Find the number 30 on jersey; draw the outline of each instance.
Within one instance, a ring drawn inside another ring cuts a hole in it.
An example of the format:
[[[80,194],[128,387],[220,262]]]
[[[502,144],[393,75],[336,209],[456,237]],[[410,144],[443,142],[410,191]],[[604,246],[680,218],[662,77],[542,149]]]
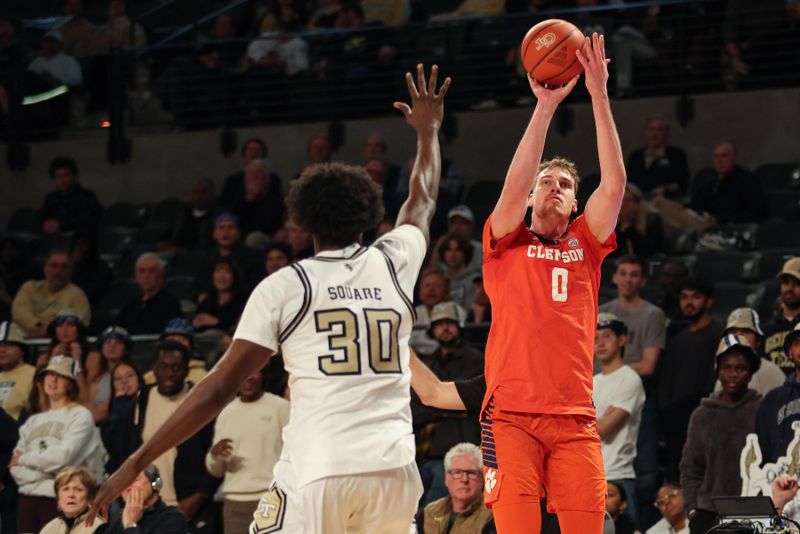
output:
[[[318,333],[328,333],[328,347],[335,353],[319,356],[319,370],[327,375],[356,375],[362,372],[361,352],[366,352],[369,367],[377,374],[394,374],[401,373],[398,335],[401,319],[400,313],[393,309],[363,309],[364,321],[367,326],[366,340],[359,331],[358,315],[347,307],[315,312],[315,324]]]

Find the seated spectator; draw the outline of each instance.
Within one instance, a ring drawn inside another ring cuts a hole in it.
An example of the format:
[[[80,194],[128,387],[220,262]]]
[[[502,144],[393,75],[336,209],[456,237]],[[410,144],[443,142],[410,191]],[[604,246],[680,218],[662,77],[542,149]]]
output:
[[[377,132],[372,132],[365,139],[362,145],[362,157],[367,171],[373,179],[382,187],[385,211],[385,218],[395,220],[400,208],[405,199],[397,195],[400,166],[389,162],[387,158],[388,145],[384,138]],[[382,162],[381,166],[376,165],[375,161]],[[373,172],[369,172],[372,167]]]
[[[365,23],[369,24],[378,23],[389,26],[394,26],[406,24],[411,16],[411,5],[409,0],[362,0],[361,3],[365,13]]]
[[[71,274],[71,262],[68,254],[62,251],[52,251],[44,264],[44,280],[32,280],[25,283],[18,292],[12,304],[12,315],[15,327],[22,336],[29,337],[46,337],[47,327],[59,312],[69,310],[74,314],[86,325],[90,324],[91,316],[90,306],[86,296],[79,287],[69,282]]]
[[[38,532],[57,515],[54,485],[55,474],[63,467],[72,466],[84,467],[97,476],[102,476],[106,452],[89,411],[78,403],[79,393],[77,379],[79,364],[70,357],[54,356],[42,373],[44,380],[44,404],[42,412],[32,415],[19,429],[20,437],[10,463],[11,473],[19,487],[18,524],[19,532]]]
[[[492,314],[491,302],[483,284],[483,278],[482,274],[477,274],[473,280],[475,291],[475,299],[468,311],[466,322],[472,324],[490,323]]]
[[[764,349],[768,357],[775,363],[784,370],[787,376],[794,376],[795,362],[787,358],[788,353],[784,350],[786,337],[800,322],[800,257],[793,257],[785,262],[777,276],[780,283],[779,310],[770,321],[765,324],[765,345]]]
[[[19,419],[22,411],[27,408],[27,402],[32,390],[36,371],[35,367],[25,362],[28,351],[28,347],[21,337],[17,337],[12,331],[10,323],[6,321],[0,324],[0,407],[15,420]]]
[[[226,212],[217,216],[214,221],[214,229],[212,235],[216,246],[205,253],[198,262],[194,285],[195,289],[199,294],[209,291],[214,267],[219,259],[227,258],[242,272],[244,289],[248,294],[264,277],[264,261],[262,255],[256,251],[246,246],[241,242],[238,218],[234,215]]]
[[[106,523],[99,515],[95,515],[93,525],[89,527],[86,522],[91,513],[91,504],[97,492],[98,486],[95,475],[83,467],[75,467],[70,466],[62,468],[56,475],[54,483],[57,505],[59,514],[42,528],[39,534],[62,534],[76,532],[90,534]]]
[[[97,27],[92,40],[92,54],[107,55],[112,48],[119,48],[126,49],[145,46],[146,42],[146,37],[143,27],[138,23],[134,23],[127,15],[126,0],[108,0],[108,18],[107,22]]]
[[[764,463],[774,463],[780,456],[786,456],[789,445],[795,436],[794,423],[800,420],[800,412],[792,408],[800,403],[800,325],[796,325],[794,329],[785,336],[784,347],[786,358],[795,365],[795,373],[787,378],[783,385],[770,391],[765,397],[757,414],[755,428]]]
[[[169,321],[160,338],[161,342],[172,341],[177,342],[189,350],[191,357],[189,364],[189,370],[187,378],[192,385],[197,384],[207,373],[206,364],[204,355],[196,353],[194,341],[195,332],[191,324],[187,319],[181,318],[174,318]],[[157,382],[153,369],[144,375],[144,384],[151,385]]]
[[[291,247],[285,243],[275,242],[269,245],[268,245],[265,251],[265,271],[267,277],[280,269],[294,262],[294,259]]]
[[[670,198],[678,198],[686,195],[690,176],[686,154],[680,147],[668,145],[669,126],[664,118],[660,116],[653,116],[646,119],[644,132],[645,146],[634,151],[629,155],[626,166],[628,180],[639,187],[646,197],[663,196]]]
[[[90,55],[91,43],[95,30],[95,26],[83,16],[83,0],[65,0],[64,5],[64,9],[67,19],[56,28],[62,37],[63,49],[65,53],[79,59]]]
[[[140,532],[144,534],[184,534],[188,532],[188,528],[186,518],[179,508],[165,504],[160,494],[163,490],[164,482],[157,467],[151,464],[142,471],[130,486],[123,490],[122,497],[125,504],[119,518],[109,523],[104,534],[120,534],[133,532]]]
[[[128,333],[123,327],[109,326],[97,337],[97,345],[100,355],[100,365],[101,373],[88,383],[89,392],[87,406],[92,412],[95,422],[100,423],[106,419],[113,394],[113,371],[119,363],[130,358],[133,342]]]
[[[215,191],[214,182],[207,178],[201,178],[194,181],[191,190],[190,202],[178,219],[168,245],[162,243],[159,249],[172,250],[178,252],[183,252],[189,250],[202,250],[212,247],[214,243],[212,239],[214,215],[213,210],[215,203]]]
[[[42,232],[48,234],[73,231],[90,236],[96,236],[102,209],[94,192],[83,187],[78,181],[78,166],[72,158],[66,157],[57,157],[50,163],[49,173],[54,185],[55,190],[46,195],[43,204],[38,213],[41,224]]]
[[[237,216],[241,233],[246,238],[254,231],[269,237],[273,236],[283,224],[286,212],[282,194],[270,187],[271,181],[276,178],[271,174],[267,160],[255,159],[249,163],[245,170],[244,186],[245,190],[244,196],[236,200],[231,207],[233,213]]]
[[[183,345],[175,341],[164,341],[157,347],[153,369],[157,384],[145,386],[137,398],[135,409],[129,412],[127,423],[128,431],[122,435],[128,436],[127,454],[133,453],[145,440],[149,440],[175,410],[188,393],[191,386],[187,381],[191,352]],[[192,528],[200,521],[206,521],[210,496],[215,493],[217,482],[208,475],[204,466],[204,458],[210,447],[213,434],[213,422],[209,422],[203,429],[183,443],[165,453],[153,461],[164,481],[160,496],[167,505],[178,507]]]
[[[751,308],[737,308],[729,314],[723,335],[732,334],[742,337],[747,341],[750,347],[761,359],[760,368],[752,376],[749,387],[764,396],[770,391],[783,385],[786,377],[782,370],[764,355],[763,350],[764,334],[761,328],[758,312]],[[721,383],[717,381],[715,391],[721,391]]]
[[[241,148],[240,154],[242,161],[242,170],[236,172],[226,177],[223,186],[219,199],[220,206],[230,206],[239,198],[243,198],[245,193],[244,182],[245,170],[252,161],[258,159],[264,159],[268,158],[268,145],[260,138],[254,137],[244,141]],[[280,180],[270,180],[270,187],[280,189]]]
[[[456,234],[448,234],[438,243],[438,255],[446,266],[444,272],[450,282],[450,298],[464,309],[470,309],[475,299],[474,277],[481,271],[471,271],[467,268],[471,263],[472,256],[478,252],[472,246],[471,242]]]
[[[689,270],[684,262],[677,260],[669,260],[664,262],[662,269],[657,281],[658,288],[658,292],[654,300],[654,304],[661,308],[670,323],[670,327],[684,319],[680,309],[680,299],[681,285],[689,275]],[[669,328],[667,333],[673,333],[677,331]]]
[[[713,169],[696,177],[694,184],[689,207],[699,213],[713,217],[713,221],[718,224],[758,222],[766,217],[766,203],[761,185],[757,178],[750,172],[737,165],[735,148],[730,142],[720,142],[713,146]]]
[[[460,441],[468,441],[476,444],[480,443],[480,431],[478,411],[471,411],[466,414],[431,410],[422,408],[420,404],[412,401],[412,412],[417,443],[417,454],[421,474],[426,490],[423,503],[438,499],[446,493],[445,482],[443,478],[442,462],[448,450]],[[483,354],[462,337],[461,322],[457,305],[453,302],[443,302],[434,306],[431,315],[431,323],[428,334],[438,343],[438,348],[426,359],[428,365],[438,379],[449,381],[474,377],[483,371],[484,361]]]
[[[92,305],[96,305],[104,295],[112,280],[113,274],[107,264],[99,257],[96,240],[92,236],[81,234],[74,234],[70,251],[70,257],[72,264],[71,282],[83,290]]]
[[[653,256],[663,252],[664,233],[661,217],[656,211],[650,208],[641,191],[635,184],[627,183],[616,227],[616,232],[618,247],[611,255],[633,254],[645,258]]]
[[[658,490],[657,498],[654,504],[661,514],[663,518],[652,527],[646,531],[646,534],[690,534],[689,523],[684,506],[683,492],[679,484],[673,483],[667,483]]]
[[[227,68],[235,68],[241,57],[243,52],[243,46],[237,35],[237,31],[232,12],[224,12],[218,14],[213,20],[211,27],[198,38],[198,42],[211,44],[219,51],[221,63]]]
[[[716,356],[716,374],[722,384],[722,391],[703,400],[698,408],[692,413],[680,465],[680,479],[692,534],[705,534],[717,521],[712,496],[725,495],[739,495],[742,486],[739,464],[742,450],[746,443],[746,436],[754,429],[757,412],[762,399],[761,395],[748,387],[750,379],[760,366],[760,358],[750,347],[744,338],[730,334],[722,338]]]
[[[331,161],[332,145],[328,133],[318,132],[313,134],[308,138],[306,147],[307,161],[304,167],[300,169],[295,178],[299,177],[304,169],[311,165],[319,163],[327,163]]]
[[[629,506],[626,513],[631,521],[636,521],[634,497],[636,493],[636,473],[634,469],[634,461],[639,430],[645,398],[645,391],[638,373],[623,363],[622,357],[628,334],[628,329],[625,323],[612,313],[599,313],[595,340],[595,356],[602,364],[601,372],[593,377],[593,400],[597,414],[597,429],[601,439],[603,462],[607,479],[623,489],[628,498]]]
[[[608,480],[607,485],[606,512],[610,515],[613,520],[616,534],[633,534],[637,532],[633,523],[626,513],[629,505],[627,498],[627,494],[623,486],[613,481]]]
[[[303,1],[297,0],[279,0],[268,7],[266,13],[261,20],[256,33],[261,34],[274,30],[281,24],[286,24],[293,26],[299,30],[305,28],[309,18]]]
[[[309,22],[309,29],[314,30],[329,29],[334,28],[342,8],[342,4],[341,0],[321,0],[319,8],[311,15]]]
[[[50,86],[55,87],[63,84],[73,88],[83,86],[83,77],[80,63],[73,57],[63,52],[63,36],[56,30],[51,30],[43,36],[39,53],[29,65],[28,70],[36,74]]]
[[[259,87],[276,81],[274,77],[291,77],[304,74],[310,69],[310,59],[308,45],[304,40],[296,35],[297,27],[295,22],[287,21],[280,21],[274,29],[260,34],[256,39],[249,44],[246,55],[249,67],[247,77],[254,87]]]
[[[112,473],[127,459],[126,453],[128,448],[127,423],[128,415],[133,409],[139,393],[144,386],[144,380],[141,374],[130,359],[120,360],[111,372],[111,397],[107,410],[108,415],[101,427],[101,435],[109,456],[106,465],[107,472]]]
[[[428,269],[422,273],[419,279],[418,300],[419,304],[415,306],[416,318],[410,340],[410,345],[420,356],[430,356],[438,347],[438,343],[426,333],[430,326],[432,309],[437,305],[450,299],[450,289],[449,280],[441,271],[434,269]],[[466,311],[458,307],[459,321],[462,325],[466,320]]]
[[[682,312],[688,322],[688,327],[669,339],[660,360],[656,375],[657,383],[658,417],[660,432],[666,444],[667,458],[667,480],[676,481],[678,474],[678,466],[686,438],[686,432],[692,412],[699,406],[702,399],[711,393],[716,379],[714,357],[722,329],[711,317],[709,311],[713,304],[713,287],[710,282],[696,278],[689,278],[682,285],[680,303]]]
[[[147,252],[138,257],[135,264],[135,280],[140,289],[141,294],[130,301],[122,308],[117,318],[117,325],[122,326],[131,334],[151,334],[160,333],[171,318],[182,316],[179,301],[163,288],[164,278],[164,262],[156,254]]]
[[[236,325],[246,303],[247,295],[243,290],[241,276],[233,263],[228,258],[221,258],[215,263],[209,290],[198,297],[198,306],[192,324],[197,332],[209,329],[215,329],[227,331]]]
[[[213,446],[205,457],[205,465],[211,475],[224,479],[222,489],[225,496],[223,507],[224,534],[234,534],[247,532],[262,493],[266,492],[273,477],[273,468],[280,456],[283,444],[282,429],[289,421],[290,401],[264,391],[267,381],[267,366],[265,368],[250,375],[240,387],[238,397],[225,407],[219,415],[214,428]],[[259,421],[259,425],[253,428],[253,421]]]
[[[465,205],[458,205],[451,208],[447,214],[447,235],[451,234],[460,236],[463,239],[468,240],[472,246],[473,253],[467,267],[468,270],[480,272],[482,267],[483,260],[482,245],[480,241],[474,239],[475,223],[474,215],[471,209]],[[437,242],[435,247],[432,247],[432,252],[430,262],[430,266],[444,270],[446,266],[444,265],[443,260],[438,253],[439,246],[446,236],[442,236]]]
[[[290,247],[294,261],[298,261],[302,259],[308,258],[314,255],[313,239],[310,233],[300,227],[292,221],[287,221],[285,226],[286,232],[286,241]]]
[[[448,450],[444,460],[444,474],[448,495],[429,503],[416,516],[417,533],[422,534],[438,534],[444,532],[479,534],[488,534],[496,532],[491,510],[483,506],[483,464],[481,450],[472,443],[458,443]]]
[[[81,402],[85,405],[91,405],[91,399],[89,399],[89,384],[97,380],[102,372],[101,355],[91,346],[86,337],[86,327],[73,312],[66,311],[58,313],[48,327],[48,334],[50,338],[50,345],[45,353],[41,354],[35,364],[40,368],[47,365],[51,358],[58,355],[70,357],[79,364],[78,382]]]

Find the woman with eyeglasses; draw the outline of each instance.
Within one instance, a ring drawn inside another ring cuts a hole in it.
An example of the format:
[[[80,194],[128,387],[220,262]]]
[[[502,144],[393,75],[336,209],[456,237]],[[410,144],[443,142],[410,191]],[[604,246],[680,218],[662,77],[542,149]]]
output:
[[[130,359],[124,358],[115,364],[110,374],[111,378],[111,388],[112,396],[109,403],[108,416],[101,427],[101,435],[109,456],[106,465],[107,472],[114,472],[125,459],[124,451],[127,451],[129,436],[126,431],[128,415],[138,397],[139,392],[144,384],[144,380],[141,374]]]
[[[658,490],[656,500],[654,505],[662,515],[662,519],[645,532],[647,534],[690,534],[689,523],[684,506],[684,501],[682,489],[678,484],[672,483],[666,483]]]

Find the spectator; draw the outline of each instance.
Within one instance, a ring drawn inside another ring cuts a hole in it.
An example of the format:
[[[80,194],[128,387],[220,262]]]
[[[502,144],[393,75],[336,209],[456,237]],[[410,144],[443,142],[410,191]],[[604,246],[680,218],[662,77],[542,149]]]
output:
[[[636,372],[622,361],[628,335],[628,329],[625,323],[612,313],[599,313],[595,340],[595,357],[599,359],[602,365],[602,371],[593,377],[593,400],[597,415],[597,429],[601,439],[603,462],[607,479],[623,489],[629,504],[626,513],[632,521],[636,521],[634,495],[636,495],[636,473],[634,467],[642,410],[645,403],[645,393],[641,378]]]
[[[689,523],[684,506],[683,492],[679,484],[669,482],[665,484],[659,489],[655,503],[655,506],[662,515],[662,519],[652,527],[646,531],[646,534],[690,534]]]
[[[141,294],[130,301],[122,308],[117,318],[117,324],[123,327],[131,334],[152,334],[161,332],[171,318],[182,316],[179,301],[163,288],[164,276],[164,262],[156,254],[147,252],[142,254],[137,258],[135,266],[135,280],[140,289]]]
[[[330,29],[334,27],[339,16],[342,6],[341,0],[321,0],[319,8],[312,14],[309,23],[309,29],[311,30]]]
[[[112,396],[107,410],[108,416],[101,426],[101,435],[109,456],[106,465],[106,470],[110,473],[114,472],[127,457],[126,453],[128,448],[127,442],[130,437],[126,435],[128,414],[133,410],[139,393],[144,386],[144,379],[131,360],[127,358],[119,361],[111,372]]]
[[[55,190],[46,195],[42,206],[39,211],[42,232],[48,234],[73,231],[93,237],[97,235],[98,226],[102,209],[94,192],[83,187],[78,181],[78,168],[76,162],[70,157],[59,157],[52,160],[49,169],[49,173],[54,185]]]
[[[202,43],[211,43],[219,52],[221,61],[225,68],[236,68],[237,64],[242,56],[243,50],[243,46],[241,42],[238,38],[237,31],[232,12],[224,12],[218,14],[214,19],[210,29],[205,33],[199,37],[198,41]]]
[[[465,414],[426,409],[414,401],[412,411],[417,442],[417,457],[421,463],[420,472],[427,491],[422,501],[427,503],[446,495],[443,466],[443,460],[449,449],[459,442],[469,442],[477,444],[481,441],[478,411],[470,411]],[[457,305],[453,302],[441,302],[432,309],[429,333],[439,346],[428,359],[428,366],[439,379],[448,381],[470,378],[482,373],[484,364],[483,354],[462,338],[461,321]]]
[[[201,178],[194,181],[191,190],[190,205],[186,207],[178,220],[171,237],[169,245],[161,247],[179,252],[190,250],[202,250],[212,247],[214,243],[212,238],[214,217],[213,212],[215,201],[215,190],[213,181],[207,178]]]
[[[113,395],[113,371],[119,363],[130,358],[133,342],[128,333],[124,328],[116,326],[109,326],[97,337],[97,345],[100,355],[100,374],[94,379],[89,381],[88,385],[89,393],[87,406],[92,412],[95,421],[99,423],[105,420],[108,415]]]
[[[376,180],[371,172],[370,175],[383,189],[385,217],[394,221],[405,197],[401,197],[397,194],[399,178],[401,167],[388,161],[387,157],[388,145],[384,138],[377,132],[372,132],[365,139],[362,145],[362,158],[369,173],[370,163],[377,160],[383,163],[383,174],[380,180]]]
[[[295,176],[296,180],[308,166],[318,163],[326,163],[330,162],[332,146],[328,133],[318,132],[313,134],[308,138],[306,147],[307,163],[303,166]]]
[[[459,235],[463,239],[468,240],[472,246],[473,253],[467,267],[468,270],[480,272],[482,268],[483,258],[481,242],[474,239],[475,219],[473,212],[468,206],[462,204],[453,207],[447,214],[447,234]],[[442,270],[446,268],[441,257],[439,257],[438,250],[445,237],[443,235],[432,249],[431,259],[429,263],[432,267],[436,267]]]
[[[441,271],[434,269],[428,269],[422,273],[419,279],[419,285],[418,294],[420,303],[415,307],[416,317],[413,331],[410,338],[410,345],[417,353],[423,356],[431,355],[438,347],[438,343],[428,335],[432,310],[437,305],[450,299],[450,287],[449,280]],[[466,311],[459,307],[459,323],[464,324],[466,320]]]
[[[281,243],[285,243],[289,245],[293,258],[293,262],[310,257],[314,255],[313,240],[311,234],[301,228],[291,220],[288,220],[280,231],[275,235],[275,241]]]
[[[242,272],[244,289],[248,294],[264,276],[264,261],[262,256],[256,251],[246,246],[241,242],[238,218],[234,215],[226,212],[219,215],[214,219],[214,229],[212,235],[216,246],[204,254],[197,263],[197,272],[194,284],[195,290],[199,293],[209,292],[214,267],[219,259],[226,258]]]
[[[709,311],[713,304],[713,287],[710,282],[696,278],[689,278],[682,285],[680,300],[681,309],[689,324],[686,329],[675,335],[667,344],[659,365],[657,384],[660,432],[666,444],[667,480],[675,481],[678,475],[677,469],[684,446],[689,418],[702,399],[712,392],[715,379],[714,366],[714,354],[720,338],[721,328],[710,316]]]
[[[68,254],[62,251],[51,251],[44,265],[44,280],[32,280],[25,283],[18,292],[12,304],[12,315],[15,327],[24,337],[46,337],[47,327],[59,312],[70,310],[86,325],[90,324],[91,314],[88,299],[80,288],[69,282],[71,274],[71,263]]]
[[[385,216],[391,219],[396,218],[403,200],[396,197],[394,193],[396,189],[396,174],[393,182],[391,165],[383,159],[377,158],[372,158],[365,163],[364,167],[370,177],[375,183],[381,187],[383,204]]]
[[[217,484],[207,473],[204,467],[204,458],[210,447],[213,434],[213,424],[209,423],[202,430],[180,445],[168,451],[153,462],[160,473],[163,483],[159,496],[168,506],[177,506],[186,518],[192,532],[202,522],[207,522],[208,498],[213,495]],[[175,341],[164,341],[156,349],[153,370],[157,384],[145,386],[137,398],[135,409],[129,413],[127,422],[129,443],[126,453],[130,454],[157,431],[187,395],[191,386],[187,381],[191,352],[183,345]]]
[[[463,309],[470,309],[475,300],[475,293],[474,278],[481,271],[471,271],[467,269],[471,262],[472,256],[480,251],[473,248],[470,241],[456,234],[447,234],[438,244],[438,254],[446,266],[445,273],[450,282],[450,298],[454,301]]]
[[[54,486],[59,514],[42,528],[39,534],[67,534],[71,533],[90,534],[106,523],[99,515],[95,515],[93,525],[89,527],[86,522],[92,512],[90,506],[97,492],[98,487],[96,477],[89,471],[82,467],[67,466],[58,471],[55,477]]]
[[[763,351],[764,334],[761,328],[758,312],[751,308],[737,308],[729,314],[723,335],[732,334],[745,338],[751,348],[761,359],[761,364],[759,368],[753,375],[749,386],[763,396],[772,390],[783,385],[786,376],[777,365],[765,357]],[[721,391],[721,383],[717,380],[714,391]]]
[[[279,242],[275,242],[269,245],[268,245],[265,251],[265,271],[267,277],[280,269],[294,262],[292,250],[290,246],[284,243]]]
[[[164,485],[163,481],[156,466],[151,464],[140,473],[131,485],[123,491],[122,498],[125,504],[120,517],[109,524],[104,534],[120,534],[133,532],[145,534],[184,534],[188,532],[187,521],[179,508],[165,504],[160,494]]]
[[[227,258],[221,258],[215,263],[209,290],[198,297],[198,306],[192,324],[197,331],[201,331],[213,328],[220,330],[227,331],[236,325],[246,302],[247,295],[243,290],[241,276],[233,263]]]
[[[239,396],[224,408],[218,417],[214,429],[213,446],[205,457],[205,464],[211,476],[224,477],[222,490],[225,496],[223,508],[224,534],[239,534],[247,531],[261,495],[268,489],[273,476],[273,468],[280,456],[283,444],[282,429],[289,421],[290,401],[264,391],[267,380],[267,367],[248,376],[239,389]],[[256,427],[251,426],[254,421],[260,422]]]
[[[56,472],[65,466],[83,466],[97,476],[102,475],[106,452],[88,409],[77,403],[79,395],[77,379],[79,364],[71,358],[63,356],[55,356],[41,373],[44,377],[44,410],[30,417],[19,429],[20,438],[10,462],[11,472],[19,488],[18,523],[20,532],[39,532],[42,527],[57,515],[57,507],[53,485]]]
[[[28,70],[36,74],[50,86],[55,87],[63,84],[73,88],[83,86],[83,79],[81,67],[75,58],[63,52],[63,38],[60,32],[52,29],[42,37],[40,53],[28,66]]]
[[[780,283],[780,313],[776,314],[765,326],[765,351],[768,357],[775,363],[790,377],[794,374],[795,364],[784,351],[784,339],[788,333],[792,331],[800,321],[800,257],[793,257],[785,262],[778,276]]]
[[[669,322],[670,326],[667,331],[667,337],[670,338],[673,332],[671,327],[677,323],[681,323],[684,318],[681,312],[680,303],[680,293],[682,284],[689,275],[689,270],[684,262],[677,260],[665,260],[657,282],[658,290],[654,303],[664,311],[665,315]]]
[[[79,287],[86,295],[92,305],[97,305],[112,281],[113,275],[107,264],[99,257],[96,240],[91,236],[83,234],[74,234],[70,250],[70,259],[72,263],[72,269],[71,282]]]
[[[281,193],[272,189],[270,185],[274,177],[271,173],[267,160],[255,159],[249,163],[245,170],[245,177],[244,182],[245,194],[232,204],[232,211],[237,215],[241,234],[246,238],[254,231],[269,237],[273,236],[282,225],[285,217],[285,207]]]
[[[187,319],[181,318],[173,318],[167,324],[160,338],[160,342],[173,341],[181,344],[189,351],[192,356],[189,362],[189,369],[187,379],[193,385],[198,383],[207,373],[206,364],[203,355],[197,354],[195,350],[194,337],[195,332],[191,324]],[[155,384],[156,378],[153,369],[144,375],[144,383],[148,385]]]
[[[800,421],[800,412],[795,408],[800,402],[800,326],[796,325],[794,329],[785,336],[784,347],[786,358],[795,364],[795,374],[789,376],[782,386],[774,389],[766,395],[757,415],[755,427],[764,463],[774,463],[779,457],[787,455],[788,447],[795,436],[793,425],[796,421]]]
[[[718,495],[737,495],[741,491],[742,483],[739,464],[742,450],[746,443],[746,436],[754,429],[756,416],[762,397],[748,386],[750,379],[760,366],[760,358],[750,347],[744,338],[730,334],[722,338],[716,355],[716,373],[722,384],[722,391],[702,400],[700,406],[692,413],[687,433],[687,438],[680,463],[681,481],[692,534],[705,534],[716,522],[715,508],[711,498]]]
[[[36,371],[35,367],[26,363],[25,360],[28,353],[28,347],[21,337],[17,337],[12,331],[10,323],[6,321],[0,324],[0,407],[15,420],[19,420],[21,412],[27,407],[27,401],[32,390]]]
[[[17,503],[17,487],[11,475],[8,465],[13,454],[14,448],[19,438],[17,422],[0,407],[0,527],[4,525],[11,525],[7,527],[10,534],[16,534],[17,521],[16,517]]]
[[[98,26],[94,34],[92,48],[95,55],[107,55],[113,47],[125,49],[143,47],[146,43],[146,36],[141,24],[132,22],[127,15],[126,0],[108,0],[108,19],[106,23]]]
[[[637,532],[632,522],[626,513],[629,505],[624,487],[611,480],[607,481],[608,491],[606,501],[606,511],[611,517],[613,521],[616,534],[633,534]]]
[[[629,182],[626,186],[616,227],[616,232],[618,247],[611,255],[618,255],[633,254],[645,258],[653,256],[663,252],[664,232],[661,217],[655,210],[651,209],[640,189],[634,184]]]
[[[448,495],[427,504],[422,511],[418,513],[416,518],[417,532],[423,534],[463,533],[468,534],[494,534],[496,531],[491,511],[483,506],[483,464],[481,450],[472,443],[458,443],[448,450],[444,459],[444,476]]]
[[[766,217],[766,204],[761,184],[753,174],[736,164],[736,153],[733,145],[728,142],[719,142],[713,146],[713,168],[697,176],[691,197],[690,208],[699,213],[713,217],[713,221],[718,224],[758,222]]]
[[[298,0],[277,0],[277,2],[271,5],[259,24],[257,33],[260,34],[276,29],[280,24],[288,24],[300,29],[305,27],[308,21],[308,17],[306,9],[302,2]]]
[[[650,116],[645,123],[645,146],[634,151],[629,155],[626,167],[629,182],[638,186],[648,198],[654,196],[665,196],[669,198],[678,198],[686,195],[690,176],[686,154],[681,148],[667,144],[669,136],[669,125],[662,116]]]
[[[411,15],[411,6],[409,0],[362,0],[361,4],[365,13],[365,23],[369,24],[378,23],[389,26],[403,25],[407,23]]]
[[[277,24],[275,29],[260,34],[247,48],[247,56],[250,72],[255,73],[257,77],[249,77],[249,82],[254,88],[277,82],[282,78],[296,76],[304,74],[309,70],[310,64],[308,45],[304,40],[296,35],[297,26],[295,22],[282,21]]]
[[[64,3],[64,8],[67,19],[56,28],[62,37],[63,47],[65,53],[79,59],[90,55],[91,41],[95,31],[95,26],[83,16],[83,4],[82,0],[66,0]]]
[[[483,278],[482,274],[477,274],[473,280],[475,291],[475,299],[468,312],[466,323],[473,324],[490,323],[492,314],[491,303],[483,284]]]
[[[245,170],[252,161],[258,159],[266,159],[268,156],[268,147],[264,140],[257,137],[246,139],[241,147],[240,154],[242,161],[242,170],[236,172],[225,178],[219,200],[220,205],[225,206],[230,206],[239,198],[243,197],[245,192],[244,183]],[[280,180],[272,180],[269,186],[280,188]]]

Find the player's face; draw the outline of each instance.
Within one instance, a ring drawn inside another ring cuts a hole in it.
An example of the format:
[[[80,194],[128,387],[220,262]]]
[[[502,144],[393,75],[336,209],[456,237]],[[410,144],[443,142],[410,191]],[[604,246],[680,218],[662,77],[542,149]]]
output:
[[[699,319],[711,305],[712,300],[701,292],[693,289],[683,289],[680,294],[679,301],[681,311],[685,317],[693,321]]]
[[[783,275],[780,280],[780,297],[783,304],[790,309],[796,309],[800,307],[800,280],[790,275]]]
[[[450,468],[445,474],[445,484],[452,499],[465,503],[471,503],[480,496],[482,490],[483,484],[482,470],[476,458],[469,454],[462,454],[453,458]]]
[[[656,501],[656,506],[659,510],[664,518],[672,525],[678,523],[684,516],[684,500],[681,490],[671,487],[663,487],[658,490]]]
[[[627,501],[622,500],[621,493],[615,484],[608,483],[608,487],[606,503],[606,511],[615,519],[625,511],[627,507]]]
[[[618,289],[620,296],[627,298],[633,298],[637,296],[642,288],[645,284],[646,280],[644,276],[640,265],[631,263],[624,263],[618,266],[612,278]]]
[[[534,216],[539,217],[551,216],[553,215],[568,218],[572,212],[577,211],[577,202],[575,198],[575,183],[572,177],[566,170],[556,167],[552,167],[542,171],[537,177],[532,194],[529,199],[529,203],[533,208]]]
[[[722,357],[719,366],[718,375],[724,395],[740,395],[746,390],[752,374],[749,365],[745,356],[737,351],[732,351]]]
[[[743,337],[747,341],[749,346],[755,351],[759,350],[760,343],[760,339],[758,335],[753,331],[746,328],[735,327],[727,330],[726,333],[731,334],[737,335]]]
[[[603,363],[608,363],[620,354],[621,349],[624,345],[626,340],[626,336],[617,335],[614,331],[609,328],[603,328],[597,330],[595,338],[595,355]]]

